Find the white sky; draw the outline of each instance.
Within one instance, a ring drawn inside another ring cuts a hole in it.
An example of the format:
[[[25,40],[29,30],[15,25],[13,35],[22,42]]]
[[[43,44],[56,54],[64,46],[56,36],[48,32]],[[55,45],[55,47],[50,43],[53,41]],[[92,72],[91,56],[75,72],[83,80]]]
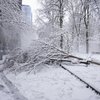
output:
[[[40,5],[38,1],[39,0],[23,0],[23,4],[27,5],[31,5],[30,6],[32,10],[33,21],[34,23],[34,19],[36,18],[36,11],[39,7],[40,9]]]

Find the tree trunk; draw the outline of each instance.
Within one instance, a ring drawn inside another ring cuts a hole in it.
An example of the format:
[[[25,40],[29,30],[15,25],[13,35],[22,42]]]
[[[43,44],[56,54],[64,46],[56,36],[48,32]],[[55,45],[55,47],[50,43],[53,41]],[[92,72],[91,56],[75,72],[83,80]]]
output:
[[[86,0],[84,6],[84,20],[86,31],[86,53],[89,53],[89,0]]]
[[[60,29],[62,29],[63,25],[63,0],[59,0],[60,6],[59,5],[59,10],[60,18],[59,16]],[[61,34],[60,44],[60,48],[63,49],[63,35]]]

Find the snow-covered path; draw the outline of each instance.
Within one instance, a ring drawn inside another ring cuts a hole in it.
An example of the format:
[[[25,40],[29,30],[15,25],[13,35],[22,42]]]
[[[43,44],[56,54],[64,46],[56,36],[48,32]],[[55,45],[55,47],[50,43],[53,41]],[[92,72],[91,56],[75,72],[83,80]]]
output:
[[[83,66],[76,66],[78,65],[74,66],[69,66],[65,64],[63,64],[65,68],[66,67],[67,68],[75,74],[77,75],[84,80],[94,87],[96,89],[99,91],[100,91],[100,67],[99,66],[91,65],[87,67]]]
[[[94,92],[87,88],[86,87],[86,86],[70,74],[66,71],[60,68],[48,68],[50,69],[46,69],[41,72],[38,73],[34,75],[35,74],[31,74],[27,75],[26,73],[22,73],[16,76],[11,74],[7,75],[8,77],[15,85],[20,91],[22,94],[28,98],[28,100],[100,100],[100,97],[94,93]]]

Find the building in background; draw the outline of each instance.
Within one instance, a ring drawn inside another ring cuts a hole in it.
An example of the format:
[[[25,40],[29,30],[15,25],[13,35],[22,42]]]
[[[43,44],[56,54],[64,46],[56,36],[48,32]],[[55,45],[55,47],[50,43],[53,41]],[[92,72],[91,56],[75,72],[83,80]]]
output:
[[[16,29],[16,27],[12,24],[8,22],[11,20],[10,18],[12,15],[14,11],[14,10],[18,9],[18,7],[19,5],[20,11],[22,7],[22,0],[16,0],[15,3],[16,3],[14,7],[14,2],[11,2],[14,0],[0,0],[0,7],[1,5],[0,12],[0,59],[2,59],[2,55],[5,54],[5,51],[9,50],[7,49],[11,50],[15,48],[17,48],[15,47],[19,44],[19,40],[18,40],[20,32],[20,29]],[[9,4],[11,3],[11,6],[13,3],[13,7],[12,8]],[[1,3],[6,3],[4,5]],[[6,7],[4,10],[3,7]],[[9,11],[10,8],[11,11]],[[12,37],[10,37],[11,34]],[[16,6],[17,4],[18,6]]]
[[[32,14],[31,7],[28,5],[22,5],[22,10],[24,17],[24,19],[26,23],[26,28],[28,28],[27,30],[29,31],[26,31],[22,30],[22,39],[21,44],[22,42],[22,48],[26,49],[30,44],[32,41],[34,37],[34,35],[33,37],[34,33],[32,27]],[[29,27],[27,27],[27,26],[28,26]]]
[[[22,5],[22,12],[24,13],[26,22],[29,24],[32,24],[32,14],[31,7],[28,5]]]

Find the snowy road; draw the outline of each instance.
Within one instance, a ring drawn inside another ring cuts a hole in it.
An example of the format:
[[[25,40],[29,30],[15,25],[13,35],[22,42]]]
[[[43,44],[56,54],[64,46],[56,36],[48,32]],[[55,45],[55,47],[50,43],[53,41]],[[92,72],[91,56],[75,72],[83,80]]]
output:
[[[86,87],[86,86],[70,74],[66,71],[60,68],[48,68],[50,69],[46,69],[41,72],[38,73],[34,75],[35,74],[31,74],[27,75],[26,73],[22,73],[16,76],[11,74],[7,75],[10,80],[11,80],[24,96],[28,98],[28,100],[100,100],[100,97],[94,93],[94,92],[87,88]]]

